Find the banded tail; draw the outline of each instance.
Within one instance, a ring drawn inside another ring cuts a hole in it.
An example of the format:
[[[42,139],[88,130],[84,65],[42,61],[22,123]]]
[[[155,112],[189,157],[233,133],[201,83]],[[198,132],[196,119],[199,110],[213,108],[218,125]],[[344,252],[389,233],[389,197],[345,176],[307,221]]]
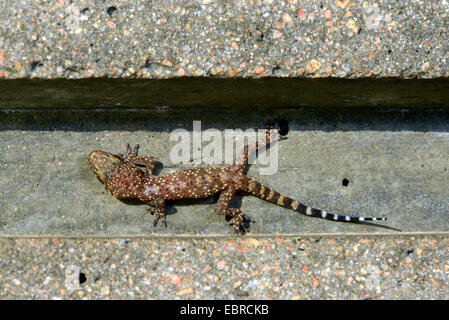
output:
[[[330,213],[324,210],[321,210],[309,207],[295,200],[284,196],[279,193],[248,177],[244,177],[247,179],[244,183],[243,190],[257,197],[280,206],[285,208],[290,209],[305,215],[315,217],[336,221],[351,222],[380,221],[384,221],[388,219],[385,217],[380,218],[374,217],[361,217],[341,215]]]

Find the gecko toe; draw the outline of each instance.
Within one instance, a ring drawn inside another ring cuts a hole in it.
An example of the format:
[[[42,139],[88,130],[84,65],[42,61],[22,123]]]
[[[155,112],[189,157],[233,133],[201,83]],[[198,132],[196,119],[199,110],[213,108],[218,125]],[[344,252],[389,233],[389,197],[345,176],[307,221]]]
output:
[[[135,156],[139,155],[138,154],[138,151],[140,147],[139,144],[136,144],[132,149],[129,143],[127,143],[126,148],[126,152],[128,157]]]
[[[241,210],[237,209],[230,209],[230,212],[232,217],[229,221],[229,224],[233,226],[235,234],[239,235],[244,233],[248,231],[249,227],[249,222],[251,221],[250,217],[243,213]]]
[[[138,151],[140,147],[140,145],[138,144],[136,144],[132,151],[133,155],[137,155],[136,156],[138,155]]]
[[[163,224],[167,227],[166,216],[165,218],[165,213],[157,210],[154,213],[154,228],[158,223],[160,219],[162,223]]]
[[[166,229],[168,226],[166,220],[167,219],[157,219],[155,218],[154,220],[153,227],[156,227],[158,223],[159,220],[161,220],[161,222],[165,227]]]

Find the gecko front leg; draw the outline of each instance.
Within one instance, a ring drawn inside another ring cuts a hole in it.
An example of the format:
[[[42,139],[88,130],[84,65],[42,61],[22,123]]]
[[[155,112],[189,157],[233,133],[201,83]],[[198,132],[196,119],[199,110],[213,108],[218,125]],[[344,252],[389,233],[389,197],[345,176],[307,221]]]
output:
[[[156,163],[156,162],[155,158],[151,157],[139,156],[138,153],[139,148],[139,144],[135,145],[135,147],[131,149],[129,142],[126,147],[127,150],[125,155],[120,155],[126,163],[127,162],[128,162],[134,165],[140,166],[144,166],[146,168],[145,175],[147,177],[152,177],[154,176],[153,171],[155,167]]]
[[[251,221],[249,217],[243,213],[240,209],[229,208],[229,204],[236,190],[230,188],[222,191],[219,197],[216,208],[216,213],[222,215],[226,216],[231,217],[229,224],[233,225],[234,231],[237,234],[239,234],[241,230],[245,231],[245,223]]]
[[[160,198],[157,198],[146,203],[149,205],[148,212],[149,210],[151,214],[154,214],[154,227],[156,226],[159,220],[161,220],[163,224],[167,227],[165,209],[165,200]]]

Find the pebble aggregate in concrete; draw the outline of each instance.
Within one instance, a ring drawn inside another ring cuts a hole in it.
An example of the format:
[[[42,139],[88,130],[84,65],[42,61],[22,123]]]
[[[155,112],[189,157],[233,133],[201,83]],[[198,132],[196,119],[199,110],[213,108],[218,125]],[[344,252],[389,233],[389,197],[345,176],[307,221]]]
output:
[[[440,236],[408,237],[396,237],[282,238],[278,237],[264,238],[235,237],[227,238],[78,239],[34,238],[0,239],[0,298],[5,299],[216,299],[447,299],[449,283],[449,238]]]
[[[391,0],[382,2],[337,0],[318,1],[313,0],[259,1],[235,1],[229,2],[205,0],[187,2],[179,0],[167,1],[122,1],[100,2],[92,0],[77,2],[62,0],[45,2],[27,0],[23,1],[7,0],[0,3],[0,79],[38,78],[42,79],[106,77],[117,78],[148,78],[157,79],[187,76],[226,77],[328,77],[349,78],[372,77],[431,78],[448,76],[448,45],[449,1],[401,1],[401,5]]]

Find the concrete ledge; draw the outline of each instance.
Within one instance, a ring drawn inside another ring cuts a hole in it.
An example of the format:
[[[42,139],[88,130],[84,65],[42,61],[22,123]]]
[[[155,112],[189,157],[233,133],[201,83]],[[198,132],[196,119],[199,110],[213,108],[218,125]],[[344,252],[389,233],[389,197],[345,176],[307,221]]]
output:
[[[202,77],[311,77],[360,78],[371,77],[430,78],[447,77],[449,69],[447,27],[449,23],[449,5],[447,1],[403,1],[363,2],[346,0],[266,1],[235,1],[227,3],[212,0],[184,1],[142,1],[99,2],[94,0],[75,2],[63,0],[46,2],[6,0],[0,6],[0,77],[11,79],[36,78],[40,79],[105,77],[110,78],[138,78],[159,79],[185,76]]]
[[[36,111],[1,112],[0,133],[0,192],[1,198],[0,235],[9,236],[59,235],[64,236],[105,236],[120,237],[138,235],[233,235],[232,228],[227,225],[224,218],[213,213],[216,199],[174,202],[168,209],[168,228],[153,228],[152,219],[143,206],[124,204],[107,193],[90,168],[87,157],[91,150],[100,149],[116,153],[123,152],[126,143],[141,143],[141,154],[152,155],[164,164],[163,174],[182,168],[170,163],[169,154],[173,144],[169,139],[170,132],[177,128],[191,129],[193,120],[203,119],[203,129],[212,128],[261,128],[269,117],[283,117],[289,121],[291,131],[288,139],[279,145],[279,172],[272,176],[259,176],[257,165],[251,166],[248,175],[286,195],[297,199],[306,204],[340,214],[387,216],[389,220],[383,225],[401,230],[406,233],[449,233],[449,175],[447,153],[449,149],[449,118],[446,110],[430,112],[422,110],[336,110],[296,109],[256,110],[222,110],[218,112],[212,109],[190,109],[188,113],[173,108],[160,113],[149,110],[60,111],[56,112]],[[231,206],[239,206],[257,222],[251,225],[251,235],[272,234],[365,234],[390,233],[395,231],[379,227],[339,223],[306,217],[255,198],[236,196]],[[342,179],[348,179],[349,185],[343,186]]]
[[[335,79],[276,78],[248,79],[180,78],[163,80],[135,79],[27,80],[0,80],[0,109],[12,110],[35,109],[64,109],[68,110],[85,109],[122,109],[151,108],[159,113],[170,108],[177,108],[181,111],[186,111],[191,108],[199,108],[219,110],[224,109],[245,109],[312,108],[326,108],[335,109],[340,107],[383,108],[409,109],[413,108],[428,109],[449,107],[449,79],[444,78],[438,79],[361,79],[357,80]]]

